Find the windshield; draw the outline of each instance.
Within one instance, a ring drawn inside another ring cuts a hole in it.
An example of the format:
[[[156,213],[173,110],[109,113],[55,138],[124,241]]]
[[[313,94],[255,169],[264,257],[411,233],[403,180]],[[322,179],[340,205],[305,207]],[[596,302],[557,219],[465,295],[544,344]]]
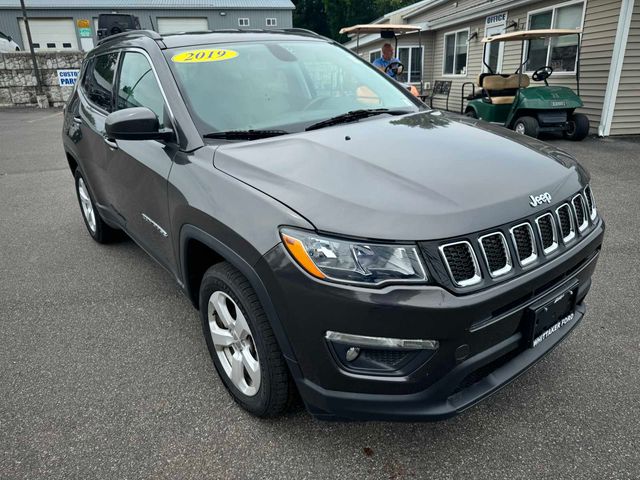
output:
[[[397,109],[418,111],[416,104],[389,80],[353,55],[330,43],[315,41],[298,41],[282,42],[264,41],[191,47],[171,50],[166,54],[182,93],[202,133],[242,130],[281,129],[288,131],[300,131],[311,124],[355,110],[368,109]]]

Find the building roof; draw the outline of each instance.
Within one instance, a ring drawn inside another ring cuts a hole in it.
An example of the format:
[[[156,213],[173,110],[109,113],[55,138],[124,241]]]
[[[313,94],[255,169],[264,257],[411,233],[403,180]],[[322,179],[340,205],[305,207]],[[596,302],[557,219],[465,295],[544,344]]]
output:
[[[289,0],[55,0],[25,0],[28,9],[99,9],[103,10],[134,9],[286,9],[293,10],[295,5]],[[20,8],[20,0],[0,0],[0,8]]]

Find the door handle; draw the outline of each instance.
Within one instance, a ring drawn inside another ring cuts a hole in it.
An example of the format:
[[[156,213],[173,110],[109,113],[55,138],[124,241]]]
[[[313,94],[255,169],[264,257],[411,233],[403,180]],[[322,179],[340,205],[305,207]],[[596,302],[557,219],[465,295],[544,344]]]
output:
[[[103,137],[104,142],[112,149],[118,149],[118,145],[115,140],[108,139],[107,137]]]

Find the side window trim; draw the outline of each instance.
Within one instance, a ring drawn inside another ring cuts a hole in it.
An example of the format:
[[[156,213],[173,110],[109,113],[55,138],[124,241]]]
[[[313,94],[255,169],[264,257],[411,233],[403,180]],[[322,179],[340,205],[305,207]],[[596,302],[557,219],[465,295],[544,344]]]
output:
[[[180,145],[178,132],[174,115],[163,87],[153,61],[147,51],[143,49],[135,47],[129,47],[120,49],[116,73],[116,79],[114,82],[114,92],[112,96],[113,108],[117,108],[116,97],[119,91],[120,75],[124,57],[127,52],[140,53],[146,58],[150,66],[157,84],[162,96],[164,105],[168,114],[168,121],[170,125],[165,125],[165,128],[170,127],[175,136],[175,143]]]
[[[106,116],[110,113],[92,101],[88,93],[85,89],[85,79],[90,69],[89,67],[93,68],[93,64],[96,58],[100,56],[115,53],[119,56],[116,61],[116,73],[117,73],[121,59],[121,50],[112,50],[87,58],[80,82],[80,90],[84,97],[88,105],[102,115]],[[116,76],[115,79],[112,83],[110,108],[113,112],[114,107],[114,87],[118,78]]]

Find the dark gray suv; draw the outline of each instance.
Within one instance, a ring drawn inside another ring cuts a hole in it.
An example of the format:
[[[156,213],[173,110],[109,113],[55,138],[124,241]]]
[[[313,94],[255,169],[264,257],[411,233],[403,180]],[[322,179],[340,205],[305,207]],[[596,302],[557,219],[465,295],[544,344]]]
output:
[[[220,378],[238,403],[257,416],[282,414],[297,391],[313,416],[330,419],[434,420],[452,416],[491,394],[528,369],[566,337],[585,315],[585,300],[603,241],[604,229],[585,170],[567,154],[551,146],[475,120],[432,111],[396,83],[336,43],[306,31],[228,31],[163,36],[138,30],[107,38],[86,57],[78,84],[65,109],[63,142],[88,232],[102,244],[126,233],[173,276],[200,312],[206,342]]]

